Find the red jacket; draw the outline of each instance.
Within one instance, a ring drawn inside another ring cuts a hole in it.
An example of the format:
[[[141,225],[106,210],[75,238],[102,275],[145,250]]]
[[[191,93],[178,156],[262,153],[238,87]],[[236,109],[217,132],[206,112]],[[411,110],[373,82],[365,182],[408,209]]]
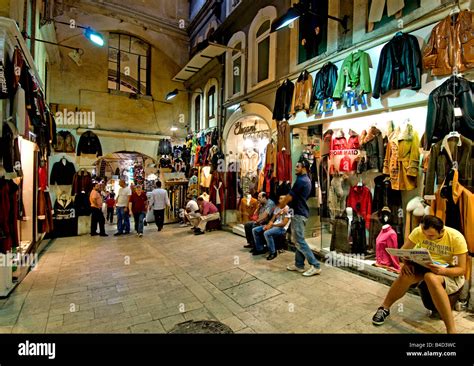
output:
[[[366,227],[368,230],[370,226],[370,219],[372,207],[372,198],[370,190],[365,186],[359,186],[357,185],[350,188],[349,194],[347,198],[346,206],[351,207],[360,215],[364,218]]]
[[[284,151],[279,151],[277,154],[277,180],[280,181],[287,181],[291,182],[292,180],[292,167],[291,156],[288,152]]]
[[[352,135],[354,136],[350,136],[350,137],[347,144],[347,148],[350,149],[360,149],[359,136],[357,135]]]
[[[347,149],[347,141],[345,137],[343,137],[337,138],[337,137],[333,139],[331,145],[331,150],[343,150]]]
[[[339,168],[339,172],[347,172],[351,171],[352,166],[350,157],[346,155],[341,159]]]

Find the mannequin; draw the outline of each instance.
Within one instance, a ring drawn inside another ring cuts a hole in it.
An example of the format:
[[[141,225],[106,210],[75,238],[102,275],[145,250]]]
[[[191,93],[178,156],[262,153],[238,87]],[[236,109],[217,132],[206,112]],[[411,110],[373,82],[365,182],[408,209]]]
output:
[[[398,248],[397,233],[393,229],[390,224],[391,220],[391,211],[387,206],[382,209],[381,217],[380,219],[383,224],[382,229],[378,235],[376,241],[376,261],[375,266],[383,267],[391,271],[399,272],[400,266],[397,258],[392,256],[387,253],[386,248]]]

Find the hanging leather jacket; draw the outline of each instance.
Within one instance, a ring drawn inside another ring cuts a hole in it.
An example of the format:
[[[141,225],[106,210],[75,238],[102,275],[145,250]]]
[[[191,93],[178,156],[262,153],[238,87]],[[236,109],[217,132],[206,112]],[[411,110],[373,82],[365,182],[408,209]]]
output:
[[[445,135],[454,129],[471,140],[474,140],[474,83],[464,78],[460,77],[452,76],[440,86],[432,91],[428,99],[428,107],[425,137],[425,150],[430,150],[431,144],[443,139]],[[458,117],[454,117],[454,106],[462,108],[462,116]]]
[[[338,68],[332,63],[327,61],[316,75],[314,84],[312,100],[312,106],[314,106],[315,102],[329,98],[332,98],[337,81],[338,73],[337,74]]]
[[[379,61],[373,93],[373,97],[377,99],[388,91],[406,88],[410,88],[413,90],[419,90],[421,87],[421,53],[418,41],[416,37],[412,35],[400,32],[382,48]]]
[[[473,11],[465,10],[457,14],[450,15],[436,25],[433,29],[429,40],[423,51],[423,69],[430,69],[433,76],[447,75],[453,73],[455,66],[458,72],[463,72],[474,67],[474,20]]]

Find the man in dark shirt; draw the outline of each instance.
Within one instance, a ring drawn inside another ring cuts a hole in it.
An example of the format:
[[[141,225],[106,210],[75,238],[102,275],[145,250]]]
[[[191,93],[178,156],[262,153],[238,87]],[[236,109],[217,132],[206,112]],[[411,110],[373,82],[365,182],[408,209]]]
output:
[[[148,200],[147,199],[146,193],[142,191],[142,186],[137,185],[129,200],[129,212],[133,213],[135,224],[135,229],[137,233],[137,236],[142,237],[143,233],[144,220],[146,216]]]
[[[288,271],[297,271],[308,277],[322,273],[321,272],[320,264],[314,255],[311,249],[305,240],[305,228],[306,222],[309,216],[309,209],[306,201],[309,197],[311,193],[312,183],[307,173],[311,167],[307,160],[303,160],[296,163],[295,172],[297,178],[291,190],[282,203],[283,206],[288,204],[293,211],[293,217],[291,221],[291,229],[294,240],[296,244],[295,264],[286,266]],[[305,258],[310,265],[309,269],[305,271],[304,266]]]

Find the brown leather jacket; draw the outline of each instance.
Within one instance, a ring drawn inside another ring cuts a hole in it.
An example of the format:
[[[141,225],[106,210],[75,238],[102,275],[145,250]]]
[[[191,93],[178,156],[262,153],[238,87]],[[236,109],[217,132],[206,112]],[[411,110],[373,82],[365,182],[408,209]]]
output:
[[[464,10],[452,16],[448,16],[433,28],[429,41],[423,51],[423,69],[432,69],[432,75],[435,76],[445,75],[453,73],[453,68],[457,66],[457,71],[461,72],[474,67],[474,19],[473,12],[468,10]]]
[[[311,75],[306,70],[301,73],[295,85],[295,89],[294,91],[291,112],[290,112],[293,116],[299,111],[304,110],[309,114],[311,101],[313,85],[313,79]]]

